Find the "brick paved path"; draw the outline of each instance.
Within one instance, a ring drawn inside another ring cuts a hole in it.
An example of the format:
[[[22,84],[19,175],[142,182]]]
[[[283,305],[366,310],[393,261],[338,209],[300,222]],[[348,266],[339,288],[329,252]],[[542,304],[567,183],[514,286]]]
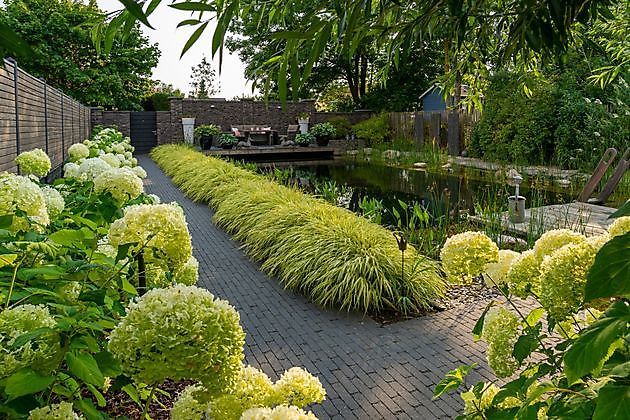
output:
[[[463,407],[458,395],[448,395],[431,402],[434,387],[445,373],[464,363],[477,362],[481,365],[468,383],[478,380],[480,375],[493,377],[486,365],[482,343],[474,343],[470,332],[483,306],[453,309],[425,317],[383,326],[366,317],[324,310],[280,286],[277,281],[260,271],[258,264],[248,259],[235,241],[210,221],[214,212],[205,205],[192,202],[183,195],[148,157],[140,156],[139,161],[149,175],[145,182],[147,192],[159,195],[164,202],[176,201],[184,207],[193,241],[194,253],[200,264],[199,285],[205,287],[218,297],[229,300],[241,314],[241,322],[247,334],[245,352],[247,363],[260,368],[274,380],[285,370],[293,366],[301,366],[319,377],[327,392],[327,401],[311,408],[319,418],[366,419],[426,419],[455,417]]]

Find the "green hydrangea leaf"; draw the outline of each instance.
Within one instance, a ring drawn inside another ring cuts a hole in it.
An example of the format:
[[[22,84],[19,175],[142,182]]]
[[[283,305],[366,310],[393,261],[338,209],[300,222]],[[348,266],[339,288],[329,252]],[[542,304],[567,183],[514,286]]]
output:
[[[98,366],[97,362],[92,355],[85,353],[66,353],[65,359],[68,365],[70,372],[80,379],[87,383],[102,387],[104,383],[104,377]]]
[[[602,298],[618,296],[630,295],[630,256],[630,233],[615,237],[605,244],[597,254],[594,262],[587,276],[587,282],[585,288],[585,301],[587,302],[597,298]]]
[[[596,407],[593,416],[593,420],[604,420],[627,419],[630,412],[630,386],[626,385],[615,385],[611,384],[605,386],[600,390]]]
[[[471,365],[463,365],[454,370],[447,373],[445,379],[444,379],[438,383],[435,389],[434,394],[432,399],[434,400],[438,398],[443,394],[451,390],[459,388],[462,384],[465,378],[476,365],[476,363]]]
[[[45,389],[54,381],[55,377],[50,375],[42,376],[30,368],[24,368],[9,377],[6,382],[5,392],[11,400],[22,396],[36,393]]]
[[[603,317],[591,325],[585,330],[581,332],[578,338],[569,349],[565,355],[564,360],[565,371],[569,384],[575,383],[578,379],[592,371],[600,365],[601,361],[606,355],[610,347],[618,338],[627,333],[627,325],[630,321],[630,306],[625,301],[617,301],[611,305]]]

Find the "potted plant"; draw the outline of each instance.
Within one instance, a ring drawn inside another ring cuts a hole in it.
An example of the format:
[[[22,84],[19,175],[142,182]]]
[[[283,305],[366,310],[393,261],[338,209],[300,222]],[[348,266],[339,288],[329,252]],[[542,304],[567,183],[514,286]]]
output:
[[[204,151],[211,148],[214,137],[220,134],[221,130],[219,126],[212,124],[207,125],[202,125],[194,129],[194,135],[195,139],[199,144]]]
[[[304,134],[308,132],[308,128],[310,116],[310,113],[306,112],[302,112],[297,115],[297,121],[299,125],[301,134]]]
[[[193,144],[194,138],[194,131],[195,117],[184,116],[182,119],[182,124],[184,139],[185,142],[189,144]]]
[[[308,133],[301,133],[297,134],[294,140],[294,143],[300,146],[304,147],[308,147],[315,139],[314,135],[310,133],[306,132]]]
[[[329,122],[320,123],[316,124],[311,128],[310,133],[314,135],[317,143],[320,146],[327,146],[330,140],[336,135],[336,131],[333,125]]]
[[[218,143],[222,148],[226,149],[230,149],[238,143],[238,138],[233,135],[234,134],[225,133],[218,136]]]

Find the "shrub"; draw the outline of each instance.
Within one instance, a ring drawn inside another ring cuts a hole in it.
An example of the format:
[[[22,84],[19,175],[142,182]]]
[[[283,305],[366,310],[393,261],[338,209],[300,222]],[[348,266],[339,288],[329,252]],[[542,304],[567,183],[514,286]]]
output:
[[[299,145],[308,145],[315,141],[315,137],[312,133],[306,132],[308,133],[300,133],[296,135],[294,142]]]
[[[401,258],[396,241],[388,230],[348,211],[274,182],[224,161],[203,155],[181,146],[165,145],[153,149],[151,156],[186,194],[194,199],[209,202],[216,208],[214,221],[242,241],[250,256],[263,261],[262,268],[272,275],[276,275],[286,287],[297,290],[322,306],[335,306],[342,309],[375,312],[387,309],[403,312],[413,312],[429,308],[431,301],[443,295],[445,286],[435,263],[409,247],[405,254],[405,272],[403,281]]]
[[[323,123],[319,123],[314,125],[309,131],[312,134],[317,138],[323,137],[334,138],[336,135],[336,131],[333,125],[327,122]]]
[[[369,147],[384,143],[391,139],[391,128],[389,122],[389,117],[387,113],[381,113],[370,118],[353,126],[353,130],[357,138],[366,141],[366,145]]]
[[[335,130],[335,137],[340,138],[344,138],[352,132],[352,125],[347,118],[340,116],[332,117],[325,121],[331,124]]]
[[[194,129],[194,135],[197,140],[201,137],[206,137],[220,135],[221,131],[220,127],[214,124],[210,124],[208,125],[203,125],[199,126]]]
[[[41,149],[37,148],[30,151],[20,153],[16,158],[15,161],[23,175],[28,175],[32,174],[38,177],[43,177],[48,174],[51,168],[51,162],[47,154]]]
[[[218,144],[222,146],[233,146],[237,144],[239,140],[238,139],[238,138],[233,135],[228,133],[220,134],[217,140]]]

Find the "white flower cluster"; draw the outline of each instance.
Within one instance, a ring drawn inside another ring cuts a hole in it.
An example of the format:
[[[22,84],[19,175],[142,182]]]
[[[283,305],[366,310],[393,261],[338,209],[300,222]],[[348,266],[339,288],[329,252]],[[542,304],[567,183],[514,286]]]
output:
[[[65,207],[65,201],[63,197],[59,191],[52,187],[48,186],[41,187],[41,189],[47,208],[50,220],[55,220],[61,213]]]
[[[502,307],[493,307],[487,312],[484,322],[482,337],[488,344],[487,355],[488,362],[490,366],[499,377],[507,377],[512,375],[518,367],[518,362],[512,355],[518,336],[518,328],[519,324],[517,316],[510,311]]]
[[[168,271],[174,272],[182,267],[192,257],[192,247],[191,240],[183,210],[176,203],[151,205],[145,204],[126,207],[122,218],[113,222],[108,233],[109,243],[115,247],[132,243],[137,244],[134,249],[138,251],[144,247],[145,261],[157,265]]]
[[[32,410],[29,413],[28,420],[82,420],[84,417],[77,414],[73,411],[73,404],[68,402],[62,402],[60,403],[42,407]]]
[[[73,162],[79,162],[84,159],[88,158],[90,155],[90,149],[84,144],[78,143],[71,145],[68,149],[68,153],[69,159]]]
[[[23,367],[28,367],[44,374],[57,365],[60,346],[58,335],[52,332],[42,334],[20,346],[14,348],[14,343],[17,338],[24,334],[40,328],[52,328],[56,326],[56,322],[50,315],[47,307],[40,305],[23,304],[12,309],[6,309],[0,313],[0,379],[6,378]]]
[[[485,266],[485,283],[490,287],[506,282],[508,272],[513,261],[521,255],[517,252],[508,250],[499,250],[498,257],[498,262],[490,263]]]
[[[15,161],[23,175],[34,175],[38,177],[43,177],[48,174],[51,168],[51,162],[47,154],[41,149],[37,148],[30,151],[20,153],[16,158]]]
[[[47,226],[49,223],[49,216],[45,198],[40,187],[27,177],[6,173],[0,173],[0,215],[13,215],[13,222],[9,229],[10,231],[27,230],[30,228],[37,230],[41,230],[40,226]],[[26,216],[19,216],[15,214],[19,210],[25,212]]]
[[[231,388],[241,368],[245,335],[239,323],[239,313],[226,301],[216,299],[209,291],[193,286],[176,285],[165,289],[152,289],[129,305],[127,314],[110,334],[108,349],[121,364],[125,372],[138,382],[149,384],[161,384],[166,378],[199,380],[210,392]]]
[[[551,255],[556,250],[570,243],[583,243],[586,239],[584,235],[572,231],[568,229],[556,229],[544,233],[536,242],[533,249],[536,258],[540,263],[545,256]]]
[[[123,204],[138,197],[144,190],[142,180],[131,169],[125,167],[121,168],[111,168],[103,172],[94,179],[94,187],[96,192],[109,192],[112,196],[119,204]]]
[[[317,420],[317,417],[311,412],[307,412],[297,407],[284,405],[280,405],[272,409],[264,407],[260,408],[252,408],[245,411],[241,417],[241,420]]]
[[[630,232],[630,216],[624,216],[618,218],[609,226],[608,231],[611,237],[622,235]]]
[[[487,236],[480,232],[467,232],[455,235],[447,239],[440,253],[440,258],[442,262],[442,266],[447,275],[450,282],[455,284],[468,283],[475,277],[483,273],[485,267],[490,263],[497,262],[499,257],[499,250],[496,244]]]

